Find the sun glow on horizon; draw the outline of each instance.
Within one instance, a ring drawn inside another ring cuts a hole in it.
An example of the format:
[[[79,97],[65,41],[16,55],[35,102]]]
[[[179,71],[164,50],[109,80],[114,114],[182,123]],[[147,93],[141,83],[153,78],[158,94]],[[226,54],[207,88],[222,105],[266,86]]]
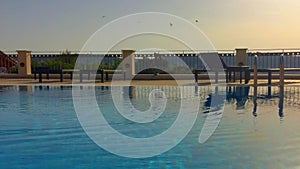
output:
[[[186,19],[203,31],[212,42],[217,49],[233,49],[238,46],[245,46],[249,48],[295,48],[299,47],[300,31],[300,25],[297,21],[300,14],[300,0],[290,0],[286,1],[278,0],[254,0],[250,1],[242,0],[227,0],[223,1],[211,0],[192,0],[188,2],[184,2],[179,0],[169,1],[136,1],[130,0],[125,4],[121,5],[114,1],[80,2],[77,1],[72,3],[53,1],[42,1],[31,0],[24,2],[16,2],[4,0],[0,7],[0,13],[1,29],[0,34],[2,41],[0,41],[0,49],[6,51],[15,50],[19,48],[25,48],[33,50],[55,50],[59,51],[67,49],[78,51],[89,37],[97,30],[110,21],[129,14],[154,11],[173,14]],[[185,32],[189,35],[189,30]],[[175,43],[174,48],[178,47]]]

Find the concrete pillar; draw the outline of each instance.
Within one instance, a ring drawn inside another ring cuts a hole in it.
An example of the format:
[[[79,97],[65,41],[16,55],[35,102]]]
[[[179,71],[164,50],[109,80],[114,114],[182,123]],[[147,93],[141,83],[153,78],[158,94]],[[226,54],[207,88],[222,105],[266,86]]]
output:
[[[236,51],[236,66],[246,66],[247,64],[247,50],[249,49],[245,48],[237,48]]]
[[[123,67],[123,71],[125,71],[126,75],[126,79],[131,79],[134,75],[135,77],[135,51],[133,50],[122,50],[123,61],[122,62]]]
[[[31,75],[31,51],[23,50],[19,50],[17,51],[18,55],[18,74],[23,76],[30,75]]]

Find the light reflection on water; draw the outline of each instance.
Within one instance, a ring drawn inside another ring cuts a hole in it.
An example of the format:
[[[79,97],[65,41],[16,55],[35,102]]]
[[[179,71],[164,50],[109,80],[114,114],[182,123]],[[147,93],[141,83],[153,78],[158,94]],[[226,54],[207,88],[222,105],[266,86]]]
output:
[[[226,87],[226,100],[224,113],[220,124],[213,136],[204,144],[198,144],[198,138],[206,116],[206,111],[211,108],[211,96],[216,94],[216,89],[208,86],[185,87],[186,99],[191,95],[199,97],[201,104],[197,121],[188,136],[176,147],[166,153],[159,156],[145,159],[129,159],[116,156],[109,153],[95,145],[83,131],[77,119],[72,102],[72,93],[70,87],[32,87],[28,86],[18,87],[0,87],[0,168],[127,168],[298,168],[300,164],[300,156],[299,111],[300,87],[285,87],[283,110],[284,116],[282,121],[279,116],[279,90],[276,86],[272,88],[272,93],[268,93],[268,87],[257,87],[257,99],[253,102],[254,87]],[[177,89],[173,87],[141,86],[137,87],[123,88],[124,92],[129,92],[132,104],[138,109],[143,110],[150,106],[148,99],[148,94],[152,89],[159,88],[165,92],[168,99],[167,108],[160,118],[149,124],[135,124],[117,115],[110,98],[110,87],[96,87],[97,98],[106,118],[114,128],[130,136],[141,137],[147,137],[158,134],[169,127],[177,116],[180,103]],[[256,117],[253,113],[255,109]]]

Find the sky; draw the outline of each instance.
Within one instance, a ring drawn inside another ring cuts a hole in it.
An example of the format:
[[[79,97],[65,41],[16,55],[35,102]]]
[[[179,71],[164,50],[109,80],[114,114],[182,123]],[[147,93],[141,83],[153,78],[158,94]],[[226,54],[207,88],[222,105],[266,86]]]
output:
[[[0,35],[0,50],[7,51],[14,51],[18,49],[26,49],[34,51],[62,51],[67,49],[73,51],[79,51],[91,35],[106,24],[114,20],[126,15],[143,12],[160,12],[167,13],[181,17],[189,21],[200,29],[208,38],[217,49],[227,49],[231,50],[240,47],[247,47],[251,49],[274,48],[298,48],[300,43],[300,24],[298,21],[300,14],[300,0],[224,0],[155,0],[125,0],[121,1],[115,0],[91,0],[87,1],[75,0],[1,0],[0,11],[0,20],[1,24]],[[114,48],[116,50],[130,46],[132,48],[141,48],[145,46],[139,46],[142,38],[137,38],[133,39],[118,45]],[[172,43],[166,42],[170,48],[177,49],[184,48],[176,42]],[[147,44],[158,44],[147,35]],[[183,29],[188,37],[189,31]],[[130,24],[126,27],[130,28]],[[111,34],[115,34],[112,30]]]

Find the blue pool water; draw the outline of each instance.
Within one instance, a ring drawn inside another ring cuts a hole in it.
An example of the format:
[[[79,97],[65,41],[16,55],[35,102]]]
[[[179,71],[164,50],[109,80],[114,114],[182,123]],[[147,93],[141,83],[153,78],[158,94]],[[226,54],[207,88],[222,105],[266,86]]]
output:
[[[52,168],[148,168],[206,168],[210,169],[245,168],[253,169],[268,168],[276,169],[283,168],[300,168],[300,162],[300,96],[300,87],[286,87],[284,99],[284,118],[279,118],[278,109],[279,100],[277,87],[272,88],[272,92],[268,94],[268,89],[264,87],[258,87],[257,116],[253,116],[253,88],[240,88],[236,87],[226,88],[227,94],[223,116],[217,129],[207,142],[200,144],[198,140],[206,116],[204,112],[210,106],[210,98],[215,92],[213,88],[208,86],[192,87],[186,87],[185,92],[200,98],[200,107],[197,119],[192,129],[184,139],[177,146],[166,152],[157,156],[139,159],[134,159],[117,156],[106,151],[93,142],[80,125],[75,112],[73,104],[71,87],[8,86],[0,88],[0,168]],[[178,91],[173,87],[141,86],[136,88],[118,87],[125,93],[130,91],[131,101],[138,110],[145,111],[150,105],[148,98],[148,93],[157,87],[166,92],[168,100],[165,112],[156,120],[151,123],[143,124],[136,124],[119,116],[110,96],[110,87],[96,87],[96,97],[104,116],[112,127],[122,133],[132,137],[149,137],[161,133],[172,125],[177,116],[180,105]],[[125,147],[127,143],[119,143]]]

